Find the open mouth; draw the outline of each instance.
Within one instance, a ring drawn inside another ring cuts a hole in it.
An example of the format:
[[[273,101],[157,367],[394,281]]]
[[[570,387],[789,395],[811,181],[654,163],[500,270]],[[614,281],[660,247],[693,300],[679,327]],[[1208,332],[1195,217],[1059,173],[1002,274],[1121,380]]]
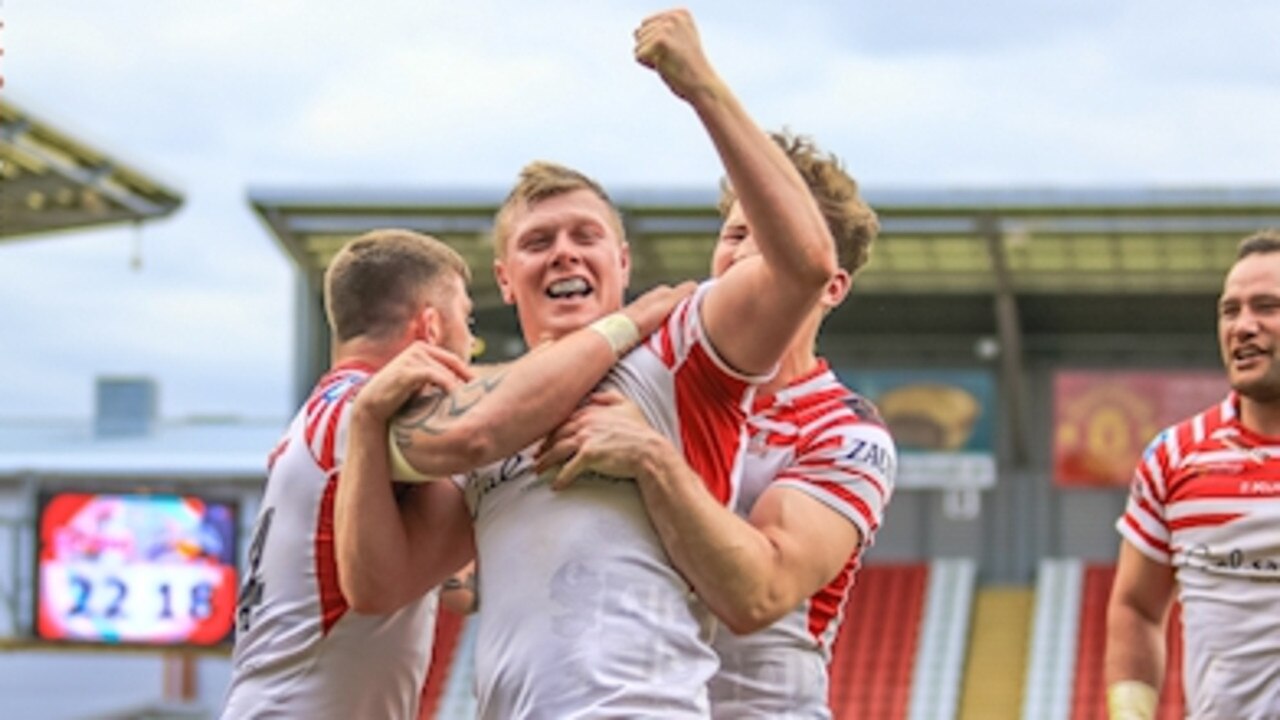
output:
[[[1246,345],[1234,349],[1231,356],[1234,364],[1238,366],[1246,366],[1251,364],[1268,356],[1266,352],[1260,348],[1250,345]]]
[[[584,298],[592,294],[593,289],[588,281],[581,277],[573,277],[556,281],[550,284],[545,291],[546,296],[555,300]]]

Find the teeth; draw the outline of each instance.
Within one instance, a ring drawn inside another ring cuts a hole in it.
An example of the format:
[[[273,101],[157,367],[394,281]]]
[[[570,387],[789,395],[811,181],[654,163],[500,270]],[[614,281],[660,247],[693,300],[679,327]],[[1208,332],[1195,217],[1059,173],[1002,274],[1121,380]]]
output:
[[[572,295],[587,294],[590,289],[588,284],[584,278],[575,277],[553,283],[548,289],[547,293],[553,297],[562,297]]]

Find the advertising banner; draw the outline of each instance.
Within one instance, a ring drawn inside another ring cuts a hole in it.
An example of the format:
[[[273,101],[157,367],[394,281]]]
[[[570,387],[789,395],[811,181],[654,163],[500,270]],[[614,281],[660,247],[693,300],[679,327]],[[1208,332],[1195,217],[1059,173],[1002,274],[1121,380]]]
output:
[[[1222,371],[1109,371],[1089,370],[1085,371],[1060,371],[1054,375],[1054,481],[1061,486],[1088,487],[1127,486],[1135,466],[1148,443],[1164,428],[1201,411],[1224,398],[1229,389]]]
[[[952,369],[906,370],[859,370],[837,370],[843,382],[875,404],[884,418],[895,440],[899,457],[897,488],[971,489],[992,487],[996,479],[994,442],[996,397],[994,377],[989,371]]]

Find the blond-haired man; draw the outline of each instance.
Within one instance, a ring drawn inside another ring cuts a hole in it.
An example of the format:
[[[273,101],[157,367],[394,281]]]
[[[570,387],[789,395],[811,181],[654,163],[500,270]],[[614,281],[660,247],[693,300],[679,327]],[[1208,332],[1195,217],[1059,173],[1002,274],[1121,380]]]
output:
[[[469,555],[469,547],[430,542],[431,533],[450,535],[467,520],[450,515],[446,486],[416,488],[389,498],[400,510],[422,520],[414,525],[433,557],[416,595],[390,612],[365,612],[349,600],[350,572],[361,572],[361,565],[340,567],[335,532],[367,520],[334,505],[351,483],[343,482],[347,464],[364,462],[347,453],[347,435],[358,430],[359,408],[386,395],[385,382],[370,382],[371,373],[389,364],[398,368],[393,376],[434,384],[455,403],[468,402],[470,373],[465,364],[472,345],[467,265],[457,253],[433,238],[402,230],[379,230],[350,241],[335,257],[325,274],[325,308],[334,339],[331,369],[322,377],[269,458],[269,470],[237,610],[237,634],[223,718],[290,717],[322,718],[414,718],[431,651],[437,595],[431,591],[454,566],[453,553]],[[539,402],[543,412],[514,417],[521,425],[504,436],[459,425],[433,437],[427,445],[448,462],[463,463],[523,446],[572,410],[573,402],[557,396],[584,393],[591,385],[559,371],[570,360],[599,365],[601,374],[613,361],[617,349],[598,333],[585,331],[509,367],[510,383],[490,377],[486,382],[502,386],[489,395],[494,402]],[[642,328],[654,328],[677,297],[660,289],[627,308],[629,321]],[[379,470],[387,483],[389,470]]]
[[[878,228],[876,218],[837,159],[822,152],[807,138],[775,133],[774,138],[811,190],[835,239],[840,266],[787,349],[776,376],[759,388],[748,423],[750,436],[741,475],[727,506],[714,497],[703,477],[619,395],[599,396],[550,437],[538,463],[546,469],[565,463],[553,484],[565,487],[581,473],[592,471],[635,478],[664,546],[674,563],[726,627],[712,641],[721,665],[709,687],[712,715],[718,718],[830,718],[827,668],[833,644],[863,548],[871,543],[892,492],[896,468],[896,447],[873,406],[841,383],[814,348],[823,319],[847,297],[853,277],[865,263]],[[758,254],[756,234],[744,216],[731,184],[725,184],[720,205],[724,223],[711,262],[712,275],[718,277]]]
[[[481,717],[704,717],[709,711],[705,686],[717,666],[702,608],[666,557],[633,484],[597,477],[557,495],[533,472],[533,449],[472,473],[461,482],[475,526],[480,592],[477,679]],[[604,381],[639,404],[648,418],[713,483],[719,500],[727,503],[753,386],[771,373],[786,344],[836,271],[835,250],[819,209],[785,154],[756,126],[704,57],[690,14],[673,10],[646,19],[636,33],[635,55],[695,110],[717,149],[758,239],[760,253],[701,286]],[[630,256],[616,211],[599,185],[566,168],[538,163],[526,169],[498,216],[496,275],[505,300],[515,305],[529,345],[590,322],[618,306],[629,276]],[[421,473],[439,471],[417,445],[442,418],[437,408],[396,420],[403,455]],[[565,370],[579,374],[576,362]]]

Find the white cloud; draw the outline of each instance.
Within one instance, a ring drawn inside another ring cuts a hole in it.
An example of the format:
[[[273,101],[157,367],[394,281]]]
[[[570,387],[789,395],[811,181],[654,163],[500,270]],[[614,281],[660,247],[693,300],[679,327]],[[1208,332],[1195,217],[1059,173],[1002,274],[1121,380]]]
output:
[[[631,57],[631,31],[644,15],[667,4],[653,0],[586,4],[565,0],[533,4],[497,2],[230,0],[214,3],[71,0],[4,4],[5,94],[39,116],[179,187],[188,199],[179,214],[143,228],[144,269],[129,270],[132,229],[74,233],[0,246],[1,415],[38,406],[52,414],[87,411],[92,375],[107,371],[147,372],[160,378],[166,413],[233,411],[285,414],[290,410],[294,292],[288,262],[247,206],[245,189],[252,186],[505,186],[524,162],[542,156],[578,166],[612,186],[711,186],[721,169],[693,114]],[[692,3],[709,55],[762,125],[806,131],[843,156],[865,185],[1276,184],[1271,158],[1280,156],[1280,135],[1266,130],[1280,109],[1280,57],[1270,50],[1280,8],[1263,0],[1239,0],[1229,9],[1187,0],[1071,3],[1001,0],[955,5],[918,1],[843,4],[812,1],[756,6],[710,0]]]

